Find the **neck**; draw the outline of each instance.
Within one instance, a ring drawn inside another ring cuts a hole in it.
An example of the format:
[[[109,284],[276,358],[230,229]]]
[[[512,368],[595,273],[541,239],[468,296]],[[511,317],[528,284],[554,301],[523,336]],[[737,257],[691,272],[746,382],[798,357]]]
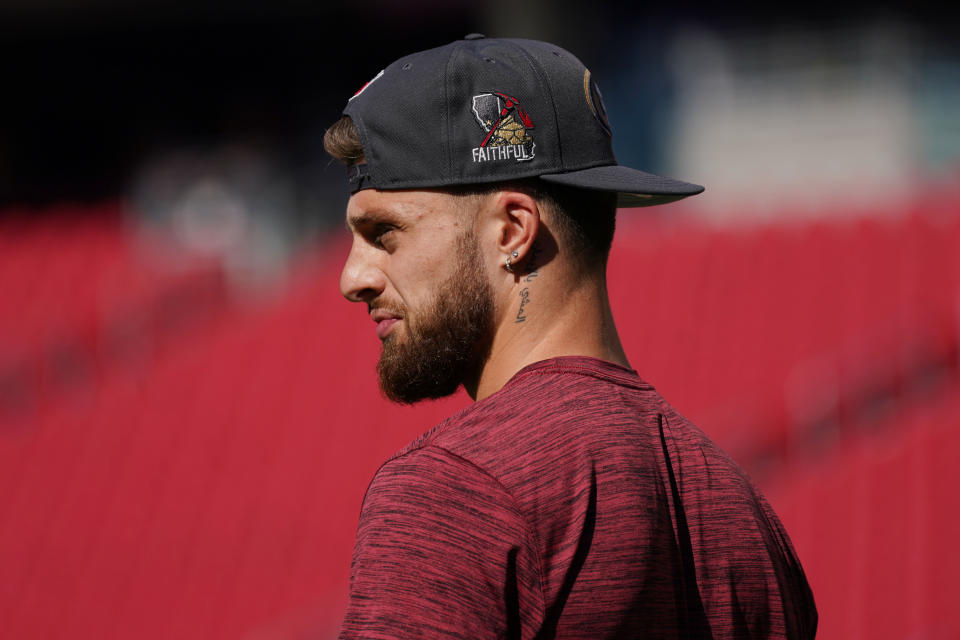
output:
[[[554,357],[575,355],[594,357],[630,367],[623,349],[613,320],[603,270],[577,278],[576,274],[566,273],[562,266],[551,263],[530,274],[522,275],[507,289],[498,306],[498,322],[490,353],[476,383],[464,385],[473,400],[480,400],[499,390],[514,374],[527,365]]]

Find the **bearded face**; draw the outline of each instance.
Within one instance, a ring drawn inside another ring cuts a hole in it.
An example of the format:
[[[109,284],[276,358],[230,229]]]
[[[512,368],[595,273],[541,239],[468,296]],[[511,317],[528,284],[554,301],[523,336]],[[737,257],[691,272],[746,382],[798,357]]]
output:
[[[429,302],[420,308],[393,309],[405,318],[405,332],[394,331],[384,339],[382,353],[377,368],[381,388],[387,397],[396,402],[411,404],[423,399],[439,398],[452,394],[465,381],[476,380],[490,350],[494,329],[493,295],[484,270],[476,237],[471,231],[458,237],[455,250],[459,260],[456,268],[449,278],[437,285]]]

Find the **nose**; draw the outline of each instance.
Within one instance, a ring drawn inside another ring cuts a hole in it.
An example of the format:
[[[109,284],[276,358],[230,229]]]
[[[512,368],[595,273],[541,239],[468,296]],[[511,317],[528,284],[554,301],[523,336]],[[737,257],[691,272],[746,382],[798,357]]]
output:
[[[343,296],[348,300],[354,302],[368,302],[382,293],[385,287],[385,279],[382,271],[376,263],[375,258],[365,247],[363,243],[355,239],[341,273],[340,282],[340,289]]]

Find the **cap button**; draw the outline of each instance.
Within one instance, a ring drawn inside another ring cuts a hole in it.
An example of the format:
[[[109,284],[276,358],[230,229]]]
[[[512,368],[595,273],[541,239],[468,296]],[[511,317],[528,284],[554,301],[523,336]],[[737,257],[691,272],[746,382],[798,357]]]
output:
[[[472,40],[483,39],[487,37],[483,34],[479,33],[471,33],[463,37],[466,40]]]

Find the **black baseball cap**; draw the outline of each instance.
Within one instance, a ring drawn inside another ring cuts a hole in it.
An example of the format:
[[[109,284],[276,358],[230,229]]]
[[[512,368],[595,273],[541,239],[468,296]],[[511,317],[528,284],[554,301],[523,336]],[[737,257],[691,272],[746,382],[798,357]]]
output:
[[[587,68],[571,53],[551,43],[521,39],[495,39],[472,33],[459,41],[402,57],[385,68],[350,98],[343,113],[351,118],[358,131],[366,162],[349,168],[350,191],[370,188],[389,190],[493,183],[533,177],[572,187],[618,193],[619,207],[650,206],[674,201],[703,192],[704,187],[618,165],[612,149],[612,134],[599,89]]]

